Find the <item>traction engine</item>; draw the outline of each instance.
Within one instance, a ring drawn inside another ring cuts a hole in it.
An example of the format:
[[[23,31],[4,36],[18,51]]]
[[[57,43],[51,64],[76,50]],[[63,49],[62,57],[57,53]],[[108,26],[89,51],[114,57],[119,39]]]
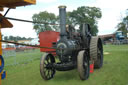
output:
[[[60,32],[58,35],[59,38],[54,42],[51,42],[54,49],[55,53],[51,53],[54,51],[44,53],[41,59],[40,64],[40,72],[43,79],[48,80],[52,79],[54,76],[56,72],[56,70],[59,71],[68,71],[77,68],[79,75],[81,80],[85,80],[89,78],[90,66],[90,62],[94,62],[94,67],[97,68],[101,68],[103,64],[103,50],[102,43],[101,39],[95,36],[92,36],[90,31],[91,29],[89,25],[90,24],[82,24],[82,30],[81,28],[80,32],[77,32],[74,27],[70,25],[66,25],[66,6],[61,6],[59,7],[60,25]],[[43,37],[45,37],[44,35]],[[49,35],[50,37],[50,34]]]

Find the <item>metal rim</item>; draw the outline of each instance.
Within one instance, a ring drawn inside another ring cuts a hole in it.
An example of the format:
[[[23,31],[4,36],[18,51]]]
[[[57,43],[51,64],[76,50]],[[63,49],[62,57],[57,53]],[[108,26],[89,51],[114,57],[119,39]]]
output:
[[[90,69],[89,65],[90,67],[89,62],[89,60],[86,52],[84,51],[80,51],[77,57],[77,67],[79,74],[81,80],[87,80],[89,77],[89,73]]]
[[[54,76],[56,71],[55,70],[53,67],[53,65],[55,62],[54,56],[51,54],[46,53],[42,56],[40,64],[40,72],[43,79],[48,80],[52,79]]]

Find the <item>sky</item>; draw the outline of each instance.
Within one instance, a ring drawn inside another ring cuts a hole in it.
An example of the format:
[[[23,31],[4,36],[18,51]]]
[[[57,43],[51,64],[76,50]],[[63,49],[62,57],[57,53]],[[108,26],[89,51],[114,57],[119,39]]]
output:
[[[47,11],[53,13],[55,13],[57,16],[59,13],[58,6],[62,5],[66,5],[67,7],[67,9],[65,10],[69,11],[76,10],[78,7],[83,6],[99,7],[101,9],[102,13],[102,17],[99,21],[98,19],[98,25],[99,35],[110,34],[116,31],[117,28],[116,27],[119,22],[121,22],[121,19],[125,16],[126,12],[125,14],[126,9],[128,9],[128,4],[127,6],[128,0],[36,0],[36,5],[27,6],[23,7],[18,7],[15,9],[11,9],[7,15],[7,17],[20,18],[18,19],[32,20],[32,18],[33,14],[37,14],[42,11]],[[10,20],[11,23],[12,21],[13,27],[14,28],[10,28],[2,29],[2,34],[6,36],[11,36],[9,35],[15,36],[19,36],[29,38],[27,37],[37,38],[38,36],[33,28],[33,24],[32,23],[20,22]],[[1,13],[3,14],[5,13],[7,9],[5,8],[4,12]]]

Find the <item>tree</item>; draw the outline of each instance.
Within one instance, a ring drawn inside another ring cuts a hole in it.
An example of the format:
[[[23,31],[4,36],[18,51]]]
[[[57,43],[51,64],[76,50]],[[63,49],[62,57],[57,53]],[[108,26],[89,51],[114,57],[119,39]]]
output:
[[[91,30],[92,35],[97,35],[98,31],[97,20],[101,18],[102,14],[100,8],[92,7],[84,6],[80,6],[82,7],[78,7],[77,10],[73,10],[73,12],[68,12],[67,15],[67,23],[73,25],[73,26],[77,26],[77,24],[80,28],[81,30],[82,25],[80,24],[85,23],[90,24]]]
[[[128,10],[126,10],[126,17],[124,17],[120,23],[118,23],[117,27],[117,31],[122,31],[125,36],[127,35],[128,31]]]
[[[9,40],[14,40],[14,37],[13,36],[9,36]]]
[[[73,10],[72,12],[67,12],[66,23],[71,25],[75,27],[75,26],[79,26],[81,28],[83,23],[91,24],[90,25],[91,29],[91,33],[94,35],[97,35],[98,31],[97,20],[101,18],[102,15],[101,12],[100,8],[93,7],[83,6],[82,7],[78,7],[77,10]],[[59,16],[56,16],[56,15],[52,13],[49,13],[46,11],[42,12],[38,13],[40,14],[34,14],[32,18],[34,22],[38,22],[53,23],[58,23],[59,21]],[[36,23],[34,23],[34,27],[33,27],[37,33],[38,35],[40,31],[41,32],[48,30],[59,30],[58,26],[46,24]]]
[[[42,12],[38,13],[40,14],[34,14],[32,18],[34,22],[44,22],[45,24],[38,23],[34,23],[34,27],[33,28],[37,33],[38,35],[40,31],[41,32],[48,30],[54,30],[55,31],[59,28],[57,26],[48,24],[46,23],[53,23],[53,24],[57,23],[57,18],[55,14],[53,13],[49,13],[46,11]]]
[[[4,40],[8,40],[8,36],[4,36]]]

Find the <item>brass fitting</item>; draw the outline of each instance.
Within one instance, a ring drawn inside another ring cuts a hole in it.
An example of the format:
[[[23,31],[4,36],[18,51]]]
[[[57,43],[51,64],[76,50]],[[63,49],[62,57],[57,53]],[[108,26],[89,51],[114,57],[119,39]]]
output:
[[[64,5],[62,5],[57,8],[66,8],[66,6]]]

